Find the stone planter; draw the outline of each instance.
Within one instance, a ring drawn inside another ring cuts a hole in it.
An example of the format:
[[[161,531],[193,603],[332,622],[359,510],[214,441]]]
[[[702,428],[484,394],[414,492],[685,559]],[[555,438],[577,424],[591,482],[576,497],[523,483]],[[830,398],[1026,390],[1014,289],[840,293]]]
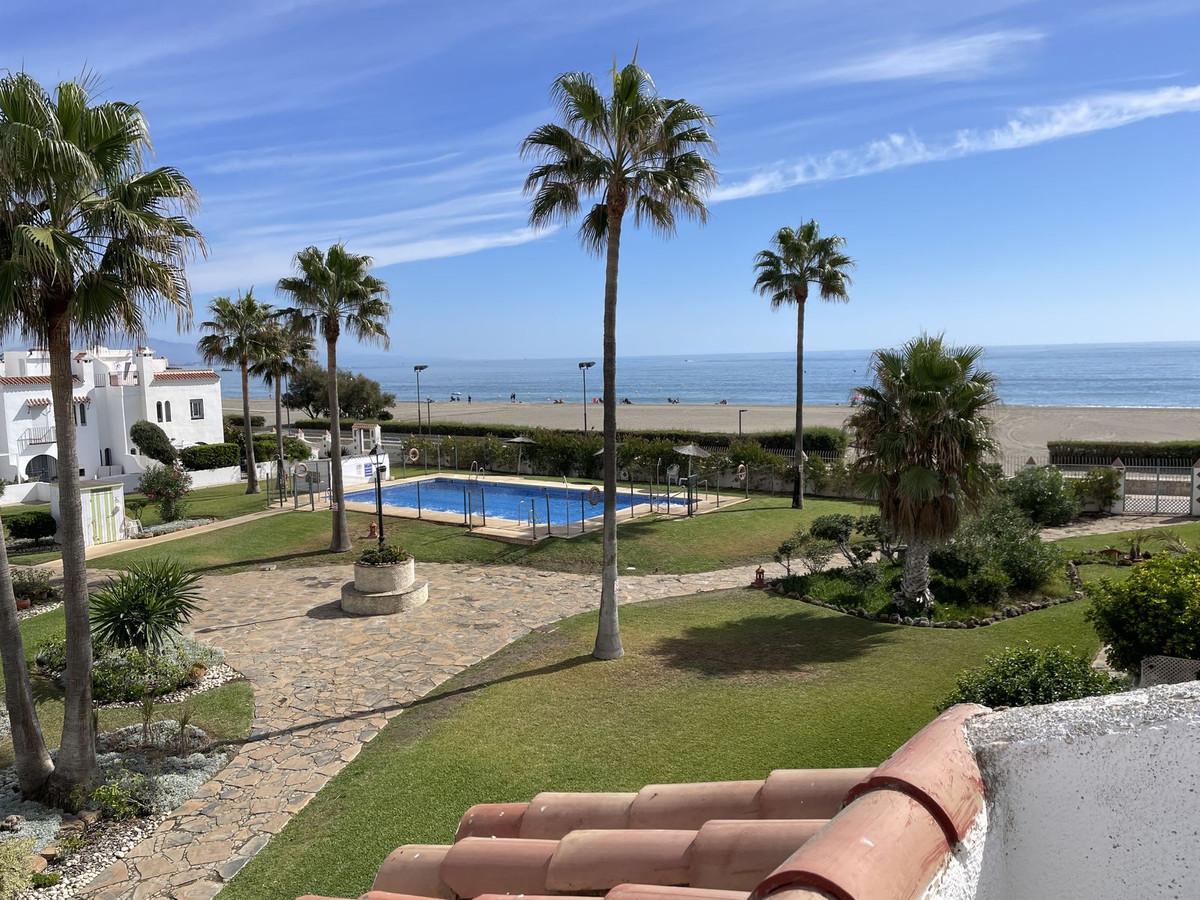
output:
[[[348,614],[358,616],[379,615],[391,615],[410,610],[426,602],[428,595],[428,582],[415,582],[415,560],[410,558],[400,564],[387,566],[369,566],[356,563],[354,567],[354,581],[344,585],[341,592],[341,609]]]

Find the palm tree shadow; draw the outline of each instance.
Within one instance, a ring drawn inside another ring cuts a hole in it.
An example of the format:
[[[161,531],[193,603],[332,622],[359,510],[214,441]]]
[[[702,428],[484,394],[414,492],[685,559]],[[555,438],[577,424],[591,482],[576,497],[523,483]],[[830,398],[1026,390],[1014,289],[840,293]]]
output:
[[[663,638],[650,648],[650,652],[664,664],[672,668],[715,677],[763,673],[805,672],[817,665],[842,662],[861,656],[890,641],[895,631],[891,626],[846,615],[820,615],[808,608],[784,615],[741,618],[714,626],[695,626],[676,636]]]

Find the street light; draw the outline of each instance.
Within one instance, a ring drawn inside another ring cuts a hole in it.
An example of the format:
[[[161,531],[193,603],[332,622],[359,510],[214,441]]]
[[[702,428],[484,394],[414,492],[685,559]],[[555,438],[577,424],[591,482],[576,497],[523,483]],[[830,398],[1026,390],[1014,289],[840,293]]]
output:
[[[421,435],[421,410],[420,387],[420,373],[428,368],[428,365],[422,364],[418,364],[413,367],[416,378],[417,405],[418,419],[418,435]]]
[[[375,478],[375,486],[378,539],[378,545],[381,549],[385,543],[382,504],[382,460],[387,456],[377,443],[371,450],[369,455],[372,460]]]
[[[749,410],[747,409],[739,409],[738,412],[738,435],[741,436],[743,432],[742,425],[742,418],[743,414]]]
[[[588,397],[586,385],[586,372],[595,365],[595,361],[582,361],[577,363],[583,378],[583,400],[584,404],[583,413],[583,429],[586,435],[588,429],[587,426],[587,419]]]

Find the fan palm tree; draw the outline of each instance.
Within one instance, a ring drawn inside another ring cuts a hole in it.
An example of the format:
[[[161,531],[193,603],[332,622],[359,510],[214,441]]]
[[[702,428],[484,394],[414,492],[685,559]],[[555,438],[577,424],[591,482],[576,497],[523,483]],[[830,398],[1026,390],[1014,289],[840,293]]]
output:
[[[337,343],[343,329],[360,342],[374,342],[386,347],[389,342],[387,326],[391,310],[386,283],[369,273],[373,260],[370,256],[353,254],[340,242],[323,251],[313,245],[297,253],[294,261],[300,274],[280,279],[276,289],[289,297],[293,305],[287,311],[300,328],[312,335],[319,331],[325,340],[331,433],[333,437],[331,479],[333,506],[331,552],[349,551],[351,544],[345,513],[343,477],[340,459],[340,412],[337,381]]]
[[[993,374],[978,368],[982,348],[946,346],[941,336],[921,336],[906,343],[899,351],[881,350],[874,354],[871,365],[873,384],[858,388],[861,402],[849,420],[860,453],[854,469],[870,492],[879,499],[881,519],[907,544],[899,600],[912,614],[925,614],[934,602],[929,587],[929,555],[931,547],[952,537],[964,514],[974,510],[994,485],[987,463],[996,451],[988,412],[998,401]]]
[[[90,784],[96,771],[91,674],[92,656],[76,436],[72,419],[73,369],[72,340],[91,344],[114,332],[142,336],[147,315],[172,312],[182,328],[191,322],[191,301],[184,263],[204,243],[187,216],[196,206],[196,193],[186,177],[173,167],[144,168],[143,158],[150,145],[146,123],[138,106],[118,101],[97,102],[92,81],[63,81],[52,95],[25,73],[0,77],[0,303],[0,323],[47,348],[57,451],[60,509],[58,539],[62,546],[67,650],[66,654],[63,737],[46,793],[53,802],[66,802],[75,787]]]
[[[792,303],[797,308],[795,425],[792,508],[803,508],[804,479],[803,460],[803,356],[805,309],[811,285],[816,285],[820,298],[828,302],[847,302],[847,289],[851,281],[849,273],[855,262],[842,252],[846,240],[836,235],[822,236],[817,221],[811,219],[796,229],[785,227],[778,229],[771,242],[773,248],[757,253],[755,264],[756,276],[755,291],[769,298],[773,310]]]
[[[700,107],[687,101],[660,97],[649,74],[634,61],[622,68],[612,68],[610,96],[603,95],[588,73],[566,73],[555,79],[551,91],[560,121],[539,126],[522,142],[522,156],[538,160],[525,182],[525,191],[533,196],[529,222],[536,228],[573,220],[586,202],[591,204],[583,214],[578,236],[586,249],[606,260],[603,326],[603,567],[599,625],[593,655],[603,660],[622,656],[617,609],[616,460],[616,315],[621,234],[626,212],[632,212],[635,225],[645,224],[667,237],[674,233],[679,215],[703,221],[707,214],[704,198],[717,176],[708,156],[713,146],[711,117]]]
[[[310,361],[314,347],[312,336],[290,320],[276,318],[268,327],[258,361],[251,367],[251,374],[259,378],[274,389],[275,421],[279,485],[282,490],[284,482],[283,426],[282,409],[282,382],[299,372],[302,366]]]
[[[254,448],[250,409],[249,388],[250,367],[259,361],[267,344],[272,314],[271,307],[255,298],[252,289],[234,299],[222,296],[214,298],[211,303],[211,319],[201,323],[201,329],[207,333],[198,341],[198,349],[208,363],[219,362],[239,365],[241,380],[243,416],[243,430],[247,475],[247,494],[259,493],[259,487]]]

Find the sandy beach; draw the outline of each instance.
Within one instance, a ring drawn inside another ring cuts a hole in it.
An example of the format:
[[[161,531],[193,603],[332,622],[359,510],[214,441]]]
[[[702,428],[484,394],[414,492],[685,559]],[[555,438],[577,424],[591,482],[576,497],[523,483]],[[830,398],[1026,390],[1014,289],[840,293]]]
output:
[[[996,436],[1006,452],[1044,452],[1047,441],[1065,439],[1126,440],[1155,441],[1200,438],[1200,409],[1001,406],[996,412]],[[738,409],[744,409],[741,422],[746,433],[790,429],[794,412],[787,406],[687,405],[657,404],[618,406],[618,427],[622,429],[682,429],[735,433],[738,429]],[[435,431],[439,420],[557,428],[582,428],[583,404],[499,403],[433,403],[432,420]],[[805,424],[840,427],[851,410],[843,406],[812,406],[805,409]],[[601,407],[592,404],[587,408],[589,429],[598,430],[601,420]],[[392,408],[397,418],[415,420],[415,403]],[[273,419],[273,407],[268,401],[253,400],[254,412]],[[227,397],[224,402],[226,413],[241,413],[240,402]]]

